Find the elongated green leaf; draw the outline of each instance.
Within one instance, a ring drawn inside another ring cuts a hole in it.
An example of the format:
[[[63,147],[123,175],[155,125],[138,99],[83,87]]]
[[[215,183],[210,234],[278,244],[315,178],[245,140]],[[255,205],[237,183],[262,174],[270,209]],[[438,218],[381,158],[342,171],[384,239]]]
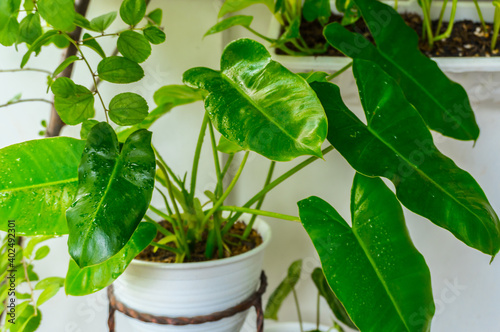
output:
[[[265,310],[264,316],[269,319],[278,320],[278,313],[281,306],[284,301],[293,290],[300,279],[300,277],[302,270],[302,260],[297,260],[290,265],[287,275],[283,281],[279,285],[270,296],[267,304]]]
[[[260,44],[249,39],[241,39],[228,44],[222,55],[220,72],[205,68],[194,68],[184,73],[184,82],[191,86],[206,90],[210,93],[205,99],[205,107],[209,114],[212,122],[222,135],[245,149],[257,152],[272,160],[287,161],[302,155],[313,155],[322,157],[321,146],[327,133],[327,124],[324,112],[316,96],[304,79],[272,60],[268,51]]]
[[[349,328],[357,330],[357,328],[354,324],[345,310],[344,306],[342,304],[335,294],[331,289],[327,281],[321,268],[316,268],[312,273],[311,277],[320,295],[324,298],[337,319],[341,321],[345,325],[349,326]]]
[[[120,125],[133,125],[141,122],[147,117],[149,108],[147,103],[145,99],[139,95],[134,93],[122,93],[117,95],[110,101],[109,108],[109,115],[111,120]]]
[[[26,65],[30,58],[32,53],[39,49],[46,43],[54,36],[59,32],[55,30],[50,30],[46,32],[41,36],[34,41],[24,56],[23,55],[22,61],[20,67],[22,68]]]
[[[151,52],[151,46],[145,36],[135,31],[128,30],[121,33],[118,39],[117,43],[117,47],[121,54],[125,57],[135,62],[139,63],[143,62],[150,56]]]
[[[0,228],[3,232],[8,230],[8,220],[16,220],[16,234],[21,235],[60,235],[68,233],[65,216],[65,211],[71,204],[76,193],[78,180],[77,169],[86,142],[80,140],[64,137],[58,137],[25,142],[7,147],[0,150],[0,213],[2,217],[0,221]]]
[[[157,232],[156,228],[153,224],[141,222],[132,237],[120,252],[103,263],[93,266],[83,268],[79,268],[77,264],[71,259],[66,278],[65,290],[67,295],[80,296],[91,294],[100,290],[108,286],[123,273],[132,260],[143,250],[148,246],[155,237]]]
[[[83,36],[83,45],[88,47],[95,51],[97,53],[103,58],[106,58],[106,55],[104,51],[98,42],[94,39],[93,39],[91,35],[87,33],[86,32]]]
[[[40,21],[40,16],[37,12],[33,14],[28,14],[21,22],[19,26],[19,41],[28,43],[26,44],[31,44],[38,38],[43,34],[42,29]]]
[[[117,129],[118,141],[123,142],[130,134],[139,129],[149,129],[156,121],[175,107],[192,103],[196,101],[202,100],[205,94],[203,90],[190,88],[184,85],[169,85],[161,88],[155,92],[154,97],[155,102],[158,106],[157,108],[150,112],[148,116],[140,123],[131,127],[120,127]]]
[[[224,31],[234,26],[238,26],[239,25],[245,27],[250,27],[251,24],[253,20],[253,16],[237,15],[236,16],[232,16],[223,20],[219,22],[213,26],[206,32],[204,36],[206,36]]]
[[[37,300],[37,306],[41,305],[52,298],[53,297],[58,293],[61,286],[57,284],[50,284],[44,289],[40,295]]]
[[[313,83],[312,85],[323,104],[328,117],[330,128],[328,139],[332,144],[357,171],[368,176],[382,176],[391,180],[396,187],[398,198],[408,209],[427,218],[437,225],[450,231],[459,239],[468,245],[490,255],[494,255],[500,250],[500,224],[497,216],[480,187],[470,174],[457,167],[453,161],[440,153],[434,145],[432,137],[420,115],[408,102],[396,82],[375,64],[362,60],[355,60],[354,71],[368,123],[367,127],[343,104],[338,87],[328,83]]]
[[[117,56],[112,56],[102,60],[98,65],[98,71],[99,77],[103,80],[113,83],[118,83],[122,84],[135,82],[141,80],[144,76],[144,71],[139,64],[133,61],[123,57]]]
[[[93,19],[89,22],[89,25],[93,31],[103,32],[113,23],[116,18],[117,14],[118,13],[114,11],[103,15],[101,15]]]
[[[158,26],[161,25],[163,16],[163,12],[161,8],[157,8],[149,13],[147,16],[154,24]]]
[[[239,152],[244,150],[240,147],[240,146],[235,143],[228,140],[223,136],[222,135],[217,146],[217,150],[224,153],[229,154],[233,154]]]
[[[328,73],[324,72],[318,72],[310,71],[312,72],[304,73],[298,73],[298,75],[304,78],[308,83],[317,82],[328,82],[328,80],[326,79],[329,75]]]
[[[88,119],[93,117],[95,113],[94,106],[94,96],[92,92],[85,87],[80,85],[76,85],[71,79],[64,77],[60,77],[52,84],[51,88],[54,95],[54,106],[60,117],[66,124],[73,125],[79,124]]]
[[[120,10],[120,15],[123,21],[128,24],[132,26],[136,25],[142,20],[145,15],[146,9],[146,5],[145,0],[124,0],[121,5]]]
[[[35,287],[35,290],[41,290],[45,289],[51,285],[55,285],[58,287],[62,287],[65,283],[65,279],[60,277],[48,277],[38,282]]]
[[[53,74],[52,74],[54,77],[58,75],[62,72],[70,65],[76,61],[80,60],[81,59],[77,56],[70,56],[64,60],[55,70]]]
[[[12,16],[11,16],[7,18],[5,22],[0,23],[0,44],[4,45],[5,46],[10,46],[14,44],[18,39],[20,26],[18,22],[16,17]]]
[[[299,202],[299,215],[320,256],[324,272],[330,286],[344,306],[351,319],[362,332],[395,331],[422,332],[430,330],[430,322],[435,310],[432,294],[430,272],[422,256],[413,245],[407,231],[401,206],[393,194],[380,179],[357,175],[354,181],[351,200],[352,229],[330,205],[319,198],[313,197]]]
[[[377,63],[399,83],[403,90],[407,99],[413,104],[430,128],[447,136],[462,140],[476,140],[479,135],[479,130],[466,92],[462,86],[450,80],[438,67],[436,63],[425,56],[418,49],[418,35],[404,21],[400,15],[391,7],[378,1],[366,0],[355,0],[363,16],[367,23],[377,44],[376,48],[359,34],[351,33],[339,24],[335,23],[327,26],[324,31],[325,37],[330,44],[348,56],[353,58],[369,60]]]
[[[69,230],[69,236],[68,243],[70,255],[80,267],[95,265],[103,262],[119,252],[126,244],[134,232],[148,208],[154,187],[155,163],[155,157],[151,144],[151,133],[145,130],[140,130],[130,135],[121,150],[116,136],[111,126],[103,122],[94,126],[89,134],[78,172],[78,191],[76,199],[66,214]]]
[[[94,31],[92,27],[90,25],[90,21],[79,13],[76,13],[75,17],[74,22],[75,25],[91,31]]]
[[[315,20],[319,20],[322,24],[326,24],[332,14],[330,4],[330,0],[305,0],[303,6],[302,11],[303,17],[307,20],[305,21],[311,22]]]
[[[154,26],[150,26],[143,30],[143,33],[146,39],[151,43],[156,45],[165,42],[166,38],[166,34],[161,30],[158,28]]]
[[[43,246],[36,250],[34,261],[35,260],[40,260],[46,257],[50,252],[50,248],[47,246]]]
[[[242,10],[243,9],[250,6],[251,5],[259,3],[263,4],[267,6],[271,12],[274,12],[274,1],[272,0],[226,0],[221,8],[219,12],[218,17],[222,17],[226,15],[227,14]]]
[[[75,29],[74,21],[76,14],[74,4],[74,0],[38,0],[37,5],[38,11],[44,20],[58,30],[67,31],[71,31]]]

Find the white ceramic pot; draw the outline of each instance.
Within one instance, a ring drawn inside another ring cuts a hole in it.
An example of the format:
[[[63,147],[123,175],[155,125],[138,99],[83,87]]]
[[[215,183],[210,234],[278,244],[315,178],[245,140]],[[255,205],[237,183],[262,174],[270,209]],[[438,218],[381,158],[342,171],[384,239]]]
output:
[[[159,316],[178,317],[191,317],[210,314],[230,308],[242,302],[255,292],[259,284],[264,255],[264,250],[270,241],[271,233],[270,228],[264,221],[257,219],[253,226],[263,238],[263,243],[253,250],[237,256],[214,261],[195,263],[169,264],[134,260],[123,274],[114,283],[116,298],[129,307],[143,313],[147,313]],[[126,325],[133,327],[133,332],[235,332],[240,330],[247,315],[247,311],[219,321],[197,325],[175,326],[154,324],[141,322],[119,314],[118,332],[120,332],[120,320],[126,320]]]
[[[342,68],[351,62],[351,58],[345,57],[305,56],[302,57],[273,54],[273,58],[289,69],[295,72],[320,71],[332,72]],[[443,71],[459,73],[468,72],[500,72],[500,58],[496,57],[439,57],[433,59]],[[456,13],[455,21],[466,19],[479,22],[479,17],[473,1],[459,1]],[[407,12],[422,13],[417,0],[400,0],[398,4],[398,11],[402,13]],[[480,0],[479,5],[482,11],[484,18],[487,22],[493,22],[494,14],[494,7],[490,1],[482,2]],[[274,38],[278,38],[281,28],[278,22],[273,18],[270,25],[269,35]],[[441,10],[443,1],[432,1],[431,15],[433,19],[437,19]],[[451,1],[449,1],[444,15],[445,19],[450,17]],[[382,1],[393,7],[395,1]],[[331,6],[333,10],[335,7],[335,1],[331,1]]]
[[[272,324],[266,322],[265,329],[264,327],[264,332],[300,332],[300,323],[296,322],[272,323]],[[303,323],[304,331],[308,331],[316,329],[316,324],[312,323]],[[318,329],[323,332],[327,332],[330,328],[321,324]]]

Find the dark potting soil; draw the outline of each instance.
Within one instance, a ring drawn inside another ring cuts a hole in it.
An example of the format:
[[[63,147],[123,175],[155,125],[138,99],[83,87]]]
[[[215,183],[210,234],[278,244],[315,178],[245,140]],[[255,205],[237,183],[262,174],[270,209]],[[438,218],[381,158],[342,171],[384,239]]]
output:
[[[224,258],[240,255],[253,249],[260,245],[263,241],[261,236],[253,229],[246,240],[239,239],[244,233],[247,224],[237,221],[225,236],[224,240],[229,250],[225,249],[223,255]],[[167,250],[159,249],[154,253],[154,247],[149,246],[139,254],[136,259],[155,262],[171,263],[175,263],[175,254]],[[192,251],[190,260],[186,258],[184,262],[196,262],[209,261],[205,256],[207,233],[205,232],[202,238],[202,242],[196,244]],[[172,225],[166,221],[163,221],[159,223],[172,233],[173,231]],[[157,242],[165,236],[159,232],[154,241]],[[175,248],[175,242],[165,244]],[[217,259],[218,255],[218,250],[215,251],[214,259]]]
[[[476,23],[468,20],[460,21],[455,21],[451,36],[447,39],[435,42],[431,50],[427,41],[422,39],[422,32],[423,20],[418,14],[406,13],[401,15],[406,23],[418,33],[420,39],[419,46],[422,52],[430,57],[444,57],[448,56],[471,57],[482,56],[487,57],[500,55],[500,43],[492,53],[491,48],[491,38],[492,24],[487,23],[487,33],[484,32],[481,23]],[[326,44],[323,34],[323,27],[318,21],[308,22],[303,20],[301,24],[300,32],[307,44],[312,48],[320,48]],[[351,31],[360,33],[373,43],[373,39],[364,21],[360,19],[355,23],[345,28]],[[318,56],[342,56],[344,55],[340,52],[329,45],[327,53]],[[342,15],[333,14],[330,19],[330,23],[335,22],[341,22]],[[444,21],[441,28],[442,33],[446,31],[448,23]],[[433,32],[437,28],[438,20],[433,21]],[[295,47],[290,43],[286,45],[292,50],[296,51]],[[277,50],[277,54],[285,54],[282,50]]]

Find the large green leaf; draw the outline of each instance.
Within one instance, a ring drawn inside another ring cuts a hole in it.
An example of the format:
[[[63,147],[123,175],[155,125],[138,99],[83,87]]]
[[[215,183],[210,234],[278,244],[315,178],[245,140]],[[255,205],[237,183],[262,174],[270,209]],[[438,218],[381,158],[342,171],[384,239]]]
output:
[[[30,12],[21,22],[19,28],[19,42],[25,42],[30,45],[38,38],[43,34],[42,29],[40,21],[40,15],[37,13],[31,14]]]
[[[351,319],[362,332],[374,332],[420,332],[429,331],[431,319],[435,310],[432,294],[430,273],[423,257],[414,247],[407,231],[401,206],[393,194],[380,179],[357,175],[354,181],[351,200],[352,229],[329,204],[317,197],[311,197],[299,203],[299,214],[305,229],[311,238],[320,257],[325,275],[330,286],[344,306]]]
[[[122,274],[133,259],[143,250],[148,246],[155,237],[157,232],[156,226],[150,223],[142,222],[132,236],[123,249],[119,253],[102,263],[94,266],[86,267],[81,269],[73,260],[70,260],[69,266],[66,278],[65,288],[66,294],[76,296],[81,296],[90,294],[98,291],[108,286]]]
[[[74,5],[74,0],[38,0],[37,5],[38,11],[44,20],[58,30],[68,31],[72,31],[75,27],[74,21],[75,19],[76,13]]]
[[[397,83],[376,64],[362,60],[354,60],[354,71],[368,123],[367,127],[343,104],[338,87],[329,83],[312,83],[313,87],[325,107],[330,127],[328,138],[330,142],[358,172],[370,176],[382,176],[391,180],[396,187],[398,198],[408,209],[427,218],[437,225],[450,231],[459,239],[468,245],[490,255],[494,255],[500,250],[500,224],[497,216],[480,187],[470,174],[461,169],[450,159],[445,156],[434,146],[433,139],[423,120],[415,109],[406,99]]]
[[[322,158],[321,147],[327,131],[327,123],[324,112],[315,94],[303,78],[293,73],[272,59],[265,47],[251,39],[240,39],[229,44],[221,55],[221,72],[201,67],[188,70],[184,75],[184,82],[190,86],[204,89],[210,92],[205,99],[205,106],[213,123],[220,133],[246,150],[251,150],[261,154],[270,159],[278,161],[287,161],[302,155],[314,155]]]
[[[339,24],[335,23],[327,26],[324,31],[325,37],[330,44],[348,56],[353,58],[373,61],[377,63],[399,83],[403,90],[407,99],[415,106],[430,128],[450,137],[462,140],[476,140],[479,135],[479,129],[466,92],[462,86],[450,80],[438,67],[436,63],[425,56],[418,49],[418,37],[414,30],[407,26],[403,19],[393,8],[378,1],[368,0],[356,0],[357,5],[369,27],[376,42],[376,47],[369,42],[360,34],[351,33]]]
[[[126,30],[120,34],[117,43],[117,47],[121,54],[125,57],[135,62],[140,63],[145,61],[150,55],[152,50],[150,44],[144,35],[134,31]]]
[[[68,243],[70,255],[80,267],[95,265],[105,261],[119,252],[125,245],[133,234],[148,208],[154,186],[155,166],[155,157],[151,144],[151,133],[146,130],[139,130],[129,136],[121,149],[116,136],[111,126],[103,122],[94,126],[89,133],[78,172],[78,191],[75,201],[67,211],[66,215],[69,229],[69,236]]]
[[[357,330],[356,326],[354,324],[345,310],[344,306],[342,304],[335,294],[331,289],[325,276],[321,268],[317,268],[312,271],[311,277],[319,293],[325,300],[334,314],[336,318],[349,327],[349,328]]]
[[[126,58],[118,56],[111,56],[104,59],[99,63],[97,68],[100,79],[113,83],[117,83],[121,84],[130,83],[138,81],[144,77],[144,71],[138,63]]]
[[[95,113],[94,106],[94,94],[85,87],[74,83],[71,79],[64,77],[60,77],[52,84],[51,88],[54,95],[54,107],[65,124],[75,125],[93,117]]]
[[[17,20],[18,14],[19,14],[20,0],[4,0],[0,2],[0,44],[6,46],[10,46],[16,42],[18,38],[19,34],[19,24]]]
[[[276,320],[278,320],[278,313],[281,306],[284,301],[293,290],[300,279],[300,277],[302,270],[302,260],[297,260],[292,263],[289,268],[286,276],[284,279],[273,292],[270,296],[266,306],[265,313],[265,318]]]
[[[0,213],[2,217],[0,221],[0,228],[3,232],[8,230],[7,220],[16,220],[16,234],[29,236],[38,235],[60,235],[68,233],[65,215],[65,211],[71,204],[77,191],[78,179],[78,165],[86,142],[80,140],[64,137],[57,137],[24,142],[6,147],[0,150]]]

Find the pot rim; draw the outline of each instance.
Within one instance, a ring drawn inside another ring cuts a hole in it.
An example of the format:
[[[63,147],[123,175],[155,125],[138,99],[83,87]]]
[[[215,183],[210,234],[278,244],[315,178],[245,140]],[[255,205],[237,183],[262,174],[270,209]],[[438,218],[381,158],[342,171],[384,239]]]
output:
[[[130,265],[170,270],[190,270],[208,268],[227,265],[241,261],[258,254],[266,248],[270,242],[272,233],[271,228],[267,222],[257,217],[253,227],[259,233],[263,239],[263,241],[259,246],[239,255],[215,260],[200,262],[174,263],[153,262],[133,259]],[[248,222],[250,218],[242,216],[244,223]]]

